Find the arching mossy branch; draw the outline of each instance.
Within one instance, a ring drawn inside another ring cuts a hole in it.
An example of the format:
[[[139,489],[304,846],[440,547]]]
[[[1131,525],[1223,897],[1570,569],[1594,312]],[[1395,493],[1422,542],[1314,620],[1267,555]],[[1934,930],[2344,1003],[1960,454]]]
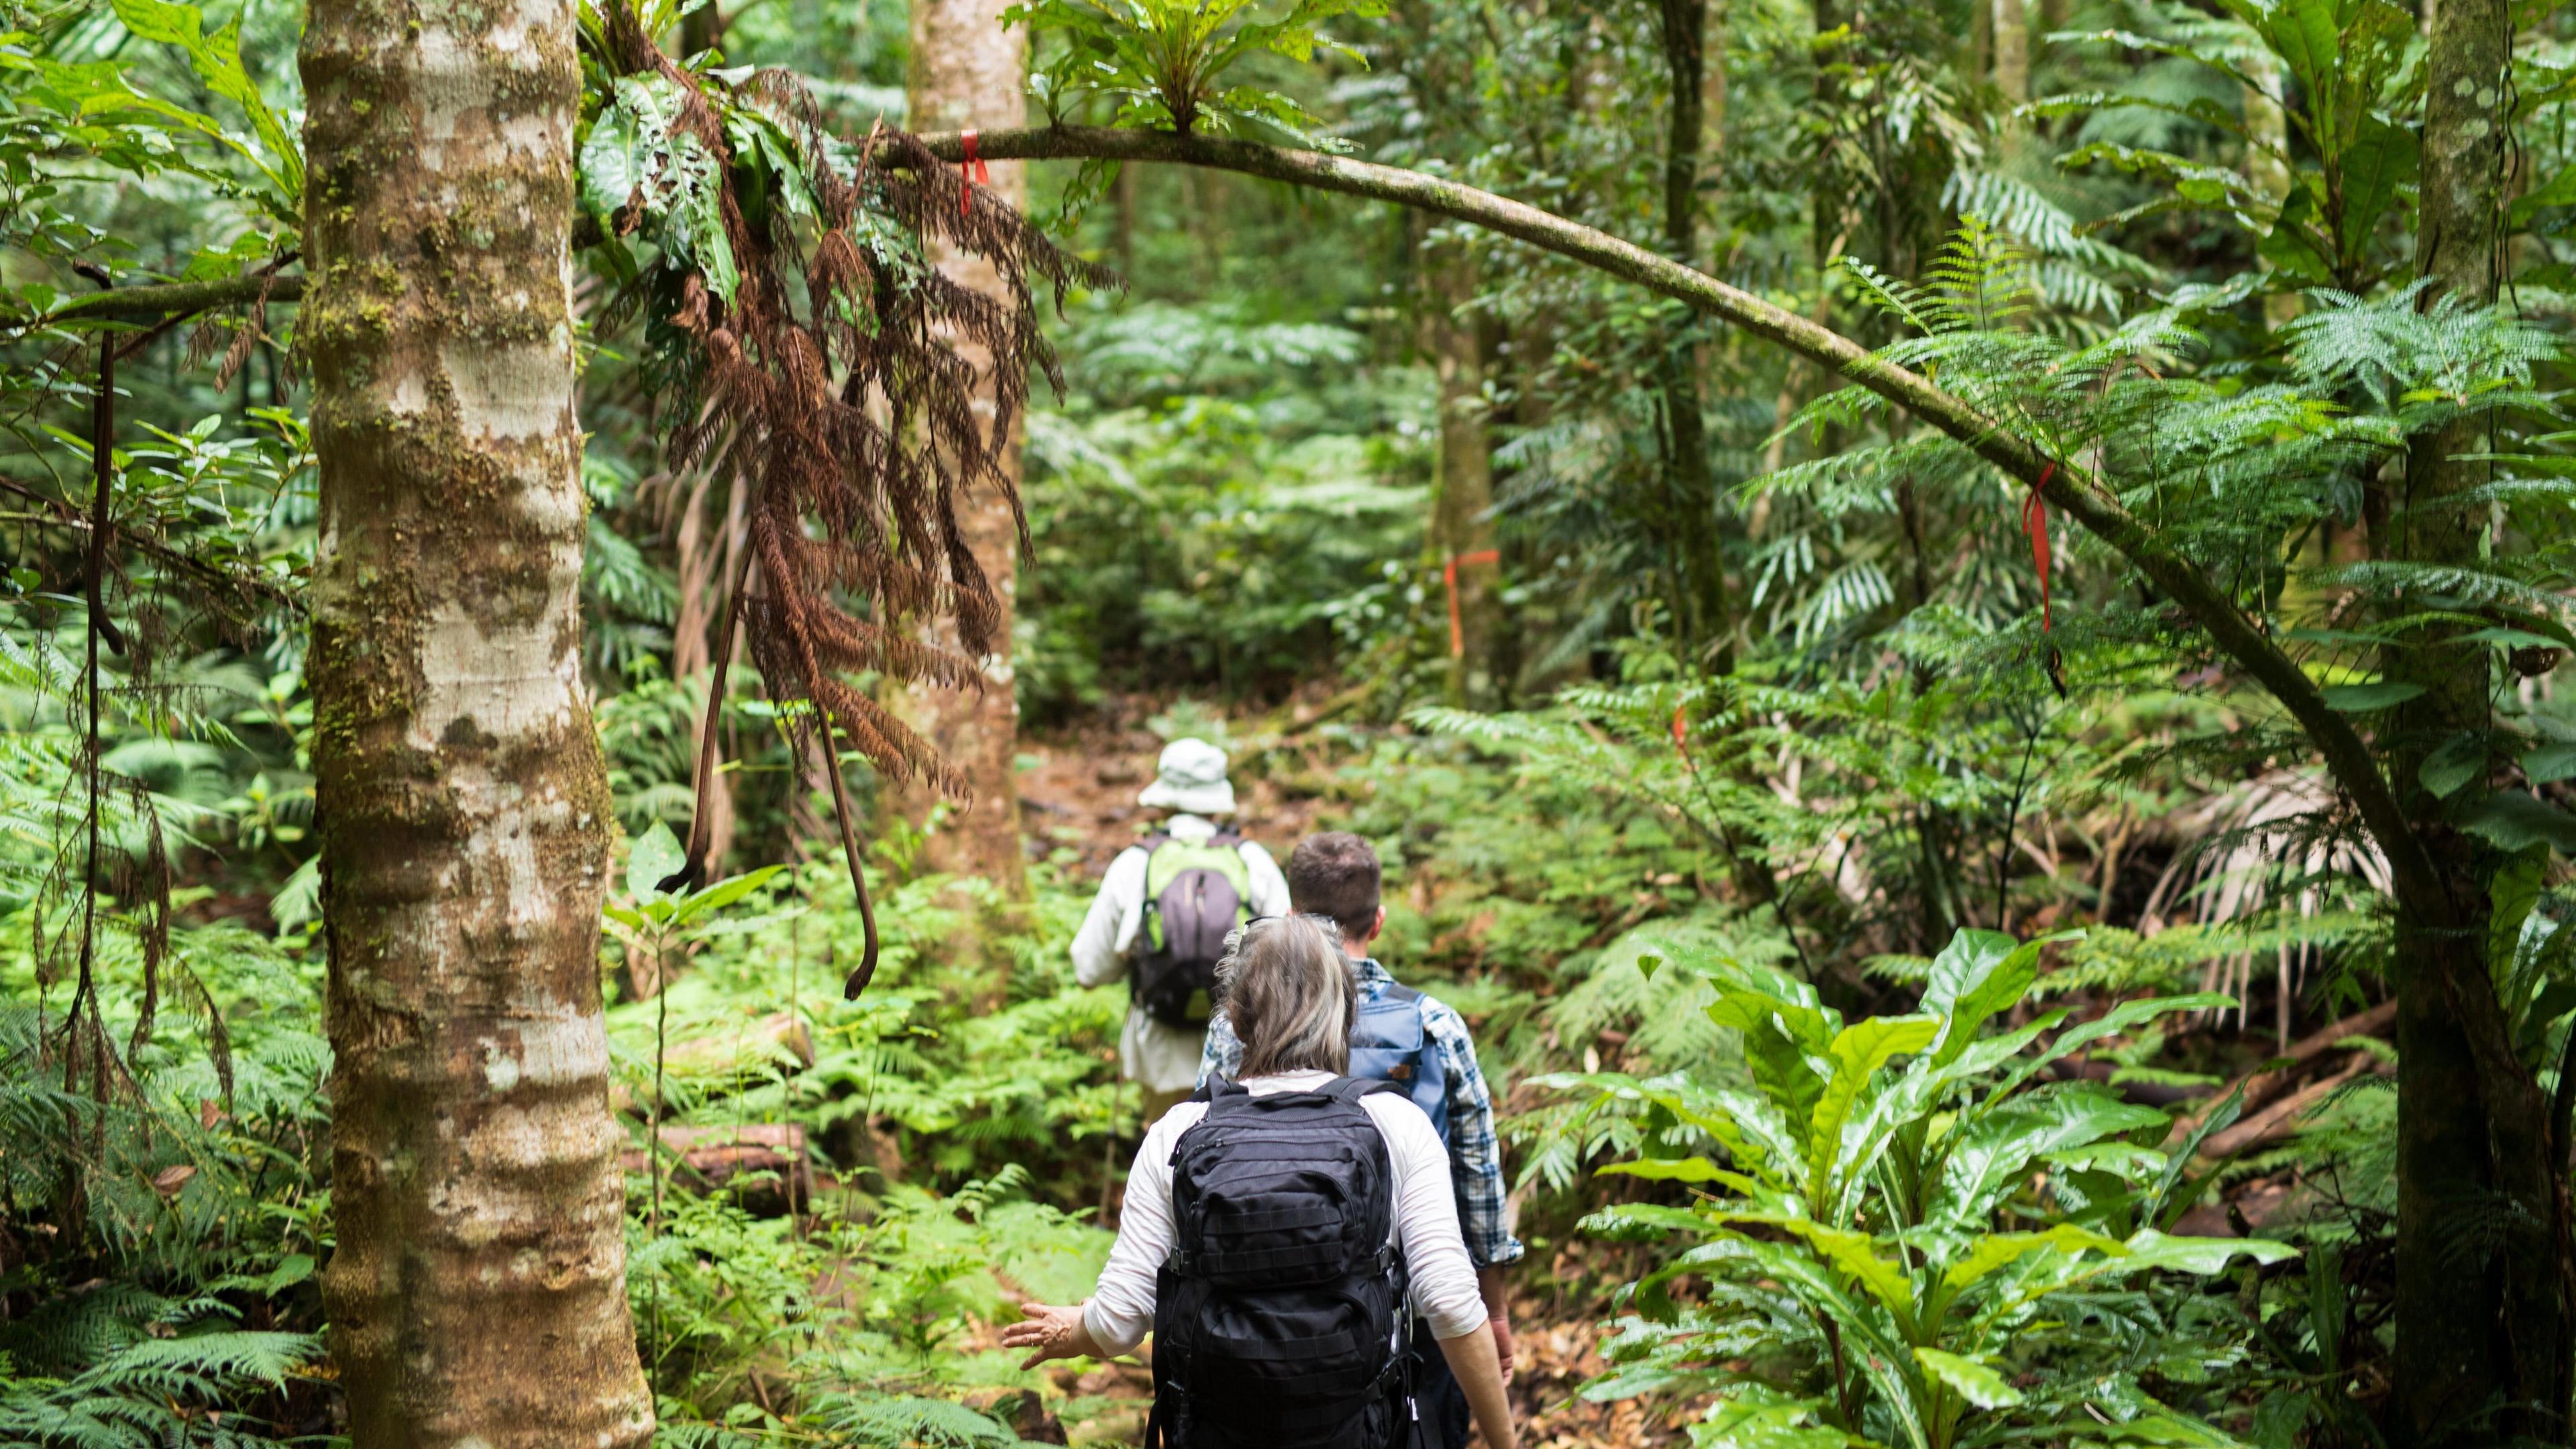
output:
[[[1054,126],[980,132],[978,154],[989,159],[1076,159],[1177,164],[1219,169],[1415,208],[1498,232],[1671,298],[1813,361],[1933,424],[2007,475],[2031,487],[2122,554],[2298,721],[2391,863],[2396,890],[2418,908],[2447,920],[2450,910],[2429,857],[2414,836],[2369,747],[2349,720],[2330,707],[2317,683],[2210,576],[2089,472],[2005,430],[1971,404],[1825,326],[1655,252],[1524,203],[1420,172],[1248,141],[1108,128]],[[950,163],[963,158],[962,138],[951,134],[921,137],[931,151]]]
[[[1093,127],[1031,127],[980,133],[979,156],[995,160],[1083,159],[1192,165],[1413,207],[1497,232],[1672,298],[1819,364],[1930,422],[2012,478],[2030,486],[2124,556],[2208,633],[2217,646],[2275,698],[2304,729],[2391,863],[2397,892],[2438,920],[2451,915],[2431,861],[2413,835],[2367,744],[2349,720],[2330,707],[2317,683],[2209,575],[2073,460],[2053,460],[2029,441],[2005,431],[1965,400],[1818,323],[1650,250],[1521,202],[1420,172],[1242,140]],[[233,299],[207,295],[232,283],[130,289],[120,297],[115,316],[138,317],[150,306],[201,307]],[[965,154],[960,135],[922,136],[930,153],[953,164]],[[59,317],[112,315],[95,305],[60,309]],[[280,277],[272,298],[285,301],[301,278]]]

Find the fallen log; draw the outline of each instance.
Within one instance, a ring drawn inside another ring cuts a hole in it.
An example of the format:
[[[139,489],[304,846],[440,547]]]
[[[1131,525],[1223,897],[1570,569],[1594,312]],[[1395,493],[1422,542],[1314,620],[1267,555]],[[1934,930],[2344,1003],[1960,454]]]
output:
[[[2368,1054],[2356,1052],[2338,1071],[2312,1082],[2259,1112],[2209,1136],[2200,1146],[2203,1157],[2221,1158],[2289,1136],[2305,1112],[2345,1084],[2375,1069],[2378,1060]]]
[[[812,1037],[804,1022],[793,1013],[780,1012],[748,1022],[735,1031],[685,1038],[668,1046],[663,1055],[662,1071],[672,1084],[670,1095],[684,1104],[748,1087],[776,1072],[791,1076],[811,1068],[816,1060]],[[617,1113],[639,1111],[639,1096],[622,1081],[611,1085],[611,1107]]]
[[[661,1128],[658,1136],[674,1180],[707,1192],[734,1186],[751,1210],[802,1210],[813,1200],[814,1180],[808,1161],[804,1128],[798,1123],[698,1126],[672,1125]],[[651,1158],[639,1146],[620,1153],[620,1167],[627,1172],[648,1172]]]
[[[751,1021],[734,1033],[693,1037],[670,1045],[664,1056],[664,1072],[675,1077],[702,1078],[757,1074],[772,1068],[784,1068],[792,1073],[810,1068],[816,1059],[811,1035],[803,1021],[793,1013],[781,1012]]]
[[[2213,1104],[2225,1101],[2230,1093],[2241,1086],[2244,1093],[2242,1109],[2249,1121],[2296,1084],[2297,1080],[2342,1042],[2356,1036],[2383,1036],[2394,1023],[2396,1005],[2394,999],[2347,1017],[2300,1038],[2265,1067],[2242,1075],[2212,1097]],[[2204,1113],[2178,1122],[2180,1132],[2194,1130]],[[2226,1132],[2238,1131],[2244,1124],[2232,1125]]]

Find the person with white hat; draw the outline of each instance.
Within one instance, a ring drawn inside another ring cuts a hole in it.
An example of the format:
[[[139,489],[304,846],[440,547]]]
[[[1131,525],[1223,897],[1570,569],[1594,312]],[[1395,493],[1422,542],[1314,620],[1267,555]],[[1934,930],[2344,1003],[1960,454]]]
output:
[[[1201,739],[1172,741],[1161,754],[1156,778],[1137,797],[1141,808],[1171,812],[1150,835],[1116,856],[1070,949],[1078,980],[1085,988],[1129,979],[1132,1002],[1121,1039],[1123,1076],[1144,1086],[1146,1122],[1154,1121],[1195,1088],[1211,1004],[1215,964],[1224,956],[1226,935],[1249,918],[1286,914],[1290,897],[1283,874],[1265,849],[1219,822],[1236,811],[1225,752]]]

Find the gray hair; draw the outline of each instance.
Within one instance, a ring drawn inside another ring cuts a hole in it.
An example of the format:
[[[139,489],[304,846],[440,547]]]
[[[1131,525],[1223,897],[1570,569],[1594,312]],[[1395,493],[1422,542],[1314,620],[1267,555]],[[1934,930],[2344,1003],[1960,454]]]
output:
[[[1356,983],[1342,950],[1340,931],[1330,919],[1312,914],[1258,918],[1237,931],[1215,969],[1217,992],[1244,1051],[1239,1075],[1246,1078],[1303,1070],[1346,1074],[1356,1007]]]

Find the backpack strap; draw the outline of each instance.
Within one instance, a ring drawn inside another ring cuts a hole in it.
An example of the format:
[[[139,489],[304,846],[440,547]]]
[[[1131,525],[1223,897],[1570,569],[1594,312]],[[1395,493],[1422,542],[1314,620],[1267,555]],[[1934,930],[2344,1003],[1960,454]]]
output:
[[[1192,1094],[1191,1100],[1206,1100],[1210,1109],[1203,1120],[1210,1120],[1231,1108],[1238,1110],[1249,1105],[1252,1100],[1249,1090],[1239,1082],[1212,1076],[1207,1083]]]
[[[1216,846],[1238,848],[1246,842],[1239,830],[1230,827],[1219,827],[1206,844]]]
[[[1387,998],[1406,1003],[1418,1003],[1423,997],[1423,993],[1418,990],[1401,984],[1391,983],[1383,994]]]
[[[1403,1089],[1399,1084],[1390,1081],[1339,1076],[1315,1090],[1345,1104],[1357,1105],[1365,1096],[1381,1093],[1401,1093]]]

